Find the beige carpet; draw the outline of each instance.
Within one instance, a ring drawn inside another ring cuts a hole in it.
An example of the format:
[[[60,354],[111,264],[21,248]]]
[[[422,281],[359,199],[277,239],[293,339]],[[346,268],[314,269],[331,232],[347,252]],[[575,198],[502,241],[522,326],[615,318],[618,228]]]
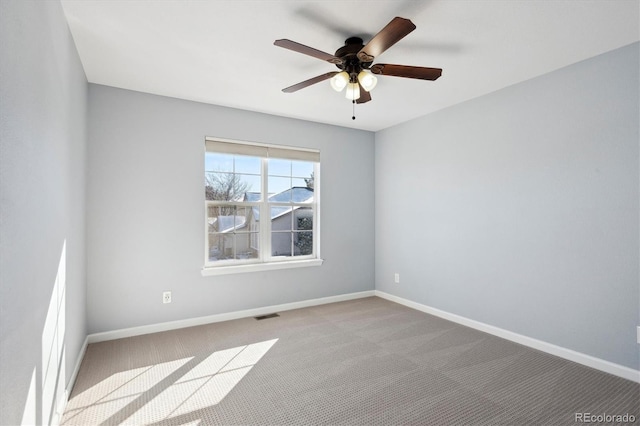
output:
[[[63,418],[63,425],[129,424],[134,425],[348,424],[369,425],[411,424],[428,425],[576,425],[576,414],[589,413],[589,420],[611,420],[613,414],[635,416],[636,424],[640,424],[640,385],[378,298],[363,299],[283,312],[278,317],[260,320],[249,318],[89,345]]]

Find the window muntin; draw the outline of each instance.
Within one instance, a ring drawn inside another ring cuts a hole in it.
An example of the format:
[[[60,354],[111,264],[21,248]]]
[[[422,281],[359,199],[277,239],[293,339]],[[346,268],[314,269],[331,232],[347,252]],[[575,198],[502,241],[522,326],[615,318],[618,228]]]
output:
[[[315,178],[319,171],[319,152],[239,143],[221,142],[207,140],[205,156],[205,194],[206,216],[205,268],[253,263],[264,263],[318,258],[319,247],[318,234],[318,190]]]

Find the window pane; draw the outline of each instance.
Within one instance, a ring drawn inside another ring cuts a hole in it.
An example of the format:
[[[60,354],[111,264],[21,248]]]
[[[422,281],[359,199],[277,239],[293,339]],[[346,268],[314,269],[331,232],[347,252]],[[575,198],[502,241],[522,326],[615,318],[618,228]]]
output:
[[[254,217],[254,209],[248,207],[226,206],[208,206],[208,221],[210,232],[228,233],[243,232],[250,232],[250,227],[256,220]]]
[[[294,229],[299,230],[313,230],[313,209],[306,207],[301,207],[295,210],[294,219]]]
[[[302,161],[292,161],[292,176],[296,177],[307,178],[311,177],[313,173],[314,167],[314,163],[310,162]]]
[[[238,212],[236,206],[209,206],[208,211],[208,220],[210,232],[225,233],[235,232],[236,230],[240,229],[246,225],[246,218],[242,212]]]
[[[271,243],[272,256],[291,256],[292,252],[292,232],[272,232]]]
[[[283,194],[284,199],[271,200],[273,201],[284,202],[290,201],[290,194],[284,193],[291,188],[291,178],[277,177],[269,176],[268,181],[268,191],[270,195],[270,199],[275,196],[279,194]]]
[[[303,231],[294,233],[294,243],[295,249],[294,256],[309,255],[313,254],[313,231]]]
[[[293,229],[292,216],[292,208],[285,206],[276,206],[270,208],[271,216],[271,227],[272,231],[289,231]]]
[[[292,178],[292,187],[306,188],[307,186],[306,181],[302,178]]]
[[[235,236],[235,259],[252,259],[258,257],[258,250],[251,248],[252,233],[236,233]]]
[[[237,206],[235,213],[235,232],[249,232],[251,222],[255,220],[252,215],[253,211],[252,207],[247,207]]]
[[[243,173],[260,175],[261,171],[261,160],[259,157],[239,156],[235,156],[235,173]]]
[[[241,192],[243,196],[239,199],[244,199],[244,194],[247,192],[260,193],[261,189],[261,179],[259,175],[239,174],[235,174],[236,178],[238,182],[238,187],[233,189],[236,192]]]
[[[312,189],[305,187],[293,187],[275,194],[271,194],[269,198],[269,202],[286,203],[309,203],[313,201],[314,193]]]
[[[250,234],[250,248],[256,251],[256,255],[257,257],[260,247],[260,236],[259,232],[252,232]],[[251,231],[259,231],[259,225],[258,223],[254,223],[251,227]]]
[[[233,155],[207,152],[205,154],[205,171],[233,172]]]
[[[243,260],[250,259],[254,259],[258,258],[258,253],[252,250],[248,250],[237,254],[235,259]]]
[[[208,249],[209,261],[214,261],[232,259],[234,252],[234,239],[232,234],[209,233],[208,240]]]
[[[244,174],[227,173],[217,172],[209,172],[205,174],[205,191],[207,200],[241,201],[245,199],[246,192],[260,193],[261,189],[261,180],[260,176]],[[260,199],[259,195],[257,198]]]
[[[314,194],[313,190],[309,188],[305,187],[295,187],[291,189],[291,201],[295,203],[309,203],[313,202]]]
[[[276,175],[281,176],[291,176],[291,160],[273,159],[269,159],[268,166],[268,172],[271,177]]]
[[[239,259],[254,259],[259,257],[259,249],[255,241],[259,241],[259,233],[224,233],[210,232],[208,236],[208,259],[212,262],[220,260]]]

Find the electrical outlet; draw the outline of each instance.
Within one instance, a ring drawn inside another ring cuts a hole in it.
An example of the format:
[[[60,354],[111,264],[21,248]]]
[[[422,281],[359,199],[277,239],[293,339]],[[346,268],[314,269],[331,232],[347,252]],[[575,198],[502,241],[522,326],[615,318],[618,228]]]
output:
[[[395,273],[394,278],[395,283],[399,283],[400,281],[399,273]]]
[[[163,292],[163,302],[164,304],[171,303],[172,299],[172,296],[170,291],[167,291]]]

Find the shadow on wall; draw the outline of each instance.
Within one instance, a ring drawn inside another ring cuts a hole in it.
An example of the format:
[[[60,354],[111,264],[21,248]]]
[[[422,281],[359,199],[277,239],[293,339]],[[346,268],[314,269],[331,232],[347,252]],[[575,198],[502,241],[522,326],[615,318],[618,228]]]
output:
[[[40,364],[33,367],[29,389],[27,394],[21,422],[22,425],[33,425],[57,423],[60,419],[66,401],[65,380],[65,358],[66,302],[66,239],[62,245],[61,253],[52,293],[41,337],[41,353]]]

